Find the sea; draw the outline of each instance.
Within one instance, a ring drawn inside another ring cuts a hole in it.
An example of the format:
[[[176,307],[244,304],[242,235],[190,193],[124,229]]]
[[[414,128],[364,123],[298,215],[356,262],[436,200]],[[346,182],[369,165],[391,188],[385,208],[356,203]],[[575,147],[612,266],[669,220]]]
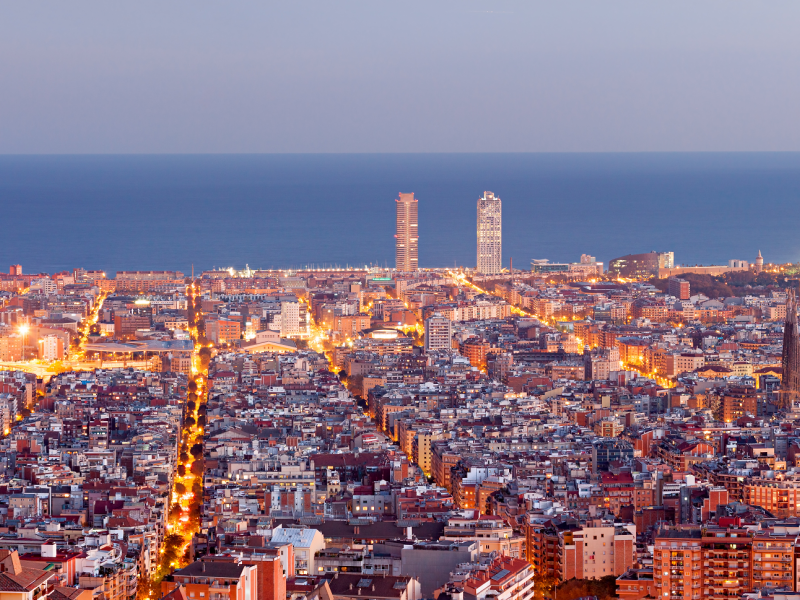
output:
[[[264,269],[334,268],[394,265],[395,199],[399,192],[414,192],[419,201],[419,262],[422,267],[474,266],[476,261],[476,201],[487,190],[502,198],[504,264],[527,270],[532,259],[576,263],[584,253],[604,262],[627,253],[674,251],[676,264],[726,264],[729,259],[754,260],[760,249],[766,262],[800,262],[800,153],[624,153],[616,154],[327,154],[201,155],[0,155],[0,268],[21,263],[24,272],[55,272],[76,267],[105,270],[109,276],[118,270],[200,270],[226,267]]]

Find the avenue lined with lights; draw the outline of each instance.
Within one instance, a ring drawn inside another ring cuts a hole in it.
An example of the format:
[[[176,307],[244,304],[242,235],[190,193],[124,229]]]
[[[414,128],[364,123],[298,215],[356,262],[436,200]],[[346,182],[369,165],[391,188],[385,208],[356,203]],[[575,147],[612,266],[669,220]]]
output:
[[[147,590],[148,597],[158,597],[158,586],[165,576],[190,562],[190,548],[195,534],[199,531],[203,498],[204,449],[203,438],[205,419],[205,407],[208,395],[208,360],[211,344],[203,345],[202,340],[198,290],[194,282],[187,287],[187,297],[189,304],[189,329],[194,345],[191,373],[188,383],[176,473],[169,498],[170,502],[167,530],[156,573]]]

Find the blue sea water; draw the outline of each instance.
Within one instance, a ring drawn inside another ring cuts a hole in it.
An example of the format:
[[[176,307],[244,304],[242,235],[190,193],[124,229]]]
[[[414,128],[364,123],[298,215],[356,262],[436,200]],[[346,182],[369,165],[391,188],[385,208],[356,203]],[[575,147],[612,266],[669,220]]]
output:
[[[214,267],[291,268],[312,265],[394,265],[394,200],[399,192],[414,192],[419,200],[420,266],[475,265],[476,200],[486,189],[503,199],[503,250],[505,265],[512,256],[515,268],[529,268],[531,258],[576,262],[584,252],[604,261],[628,253],[672,250],[678,264],[720,264],[734,258],[752,261],[760,248],[767,262],[800,261],[800,153],[657,154],[441,154],[0,156],[0,268],[20,262],[25,272],[51,272],[78,267],[106,270],[157,269],[201,270]]]

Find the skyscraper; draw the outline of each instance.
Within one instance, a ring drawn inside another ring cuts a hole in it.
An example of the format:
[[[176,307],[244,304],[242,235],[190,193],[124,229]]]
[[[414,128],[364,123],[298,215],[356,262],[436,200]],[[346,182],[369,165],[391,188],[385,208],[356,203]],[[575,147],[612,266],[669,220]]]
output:
[[[400,193],[396,203],[396,270],[403,272],[417,271],[418,266],[418,202],[413,193]]]
[[[798,332],[797,307],[797,298],[795,290],[790,289],[787,297],[782,356],[781,407],[790,408],[797,399],[800,388],[800,332]]]
[[[478,200],[477,209],[477,271],[482,274],[497,274],[501,272],[502,266],[502,219],[501,200],[491,192],[485,191],[483,197]]]

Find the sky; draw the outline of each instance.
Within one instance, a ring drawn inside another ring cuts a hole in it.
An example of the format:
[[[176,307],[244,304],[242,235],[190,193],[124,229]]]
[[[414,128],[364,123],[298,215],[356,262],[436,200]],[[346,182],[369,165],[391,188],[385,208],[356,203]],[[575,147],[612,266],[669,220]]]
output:
[[[103,0],[5,2],[0,25],[0,154],[94,153],[511,152],[768,151],[800,151],[800,34],[800,4],[795,0],[746,1],[740,0],[422,0],[294,0],[290,2],[185,0],[118,2]]]

